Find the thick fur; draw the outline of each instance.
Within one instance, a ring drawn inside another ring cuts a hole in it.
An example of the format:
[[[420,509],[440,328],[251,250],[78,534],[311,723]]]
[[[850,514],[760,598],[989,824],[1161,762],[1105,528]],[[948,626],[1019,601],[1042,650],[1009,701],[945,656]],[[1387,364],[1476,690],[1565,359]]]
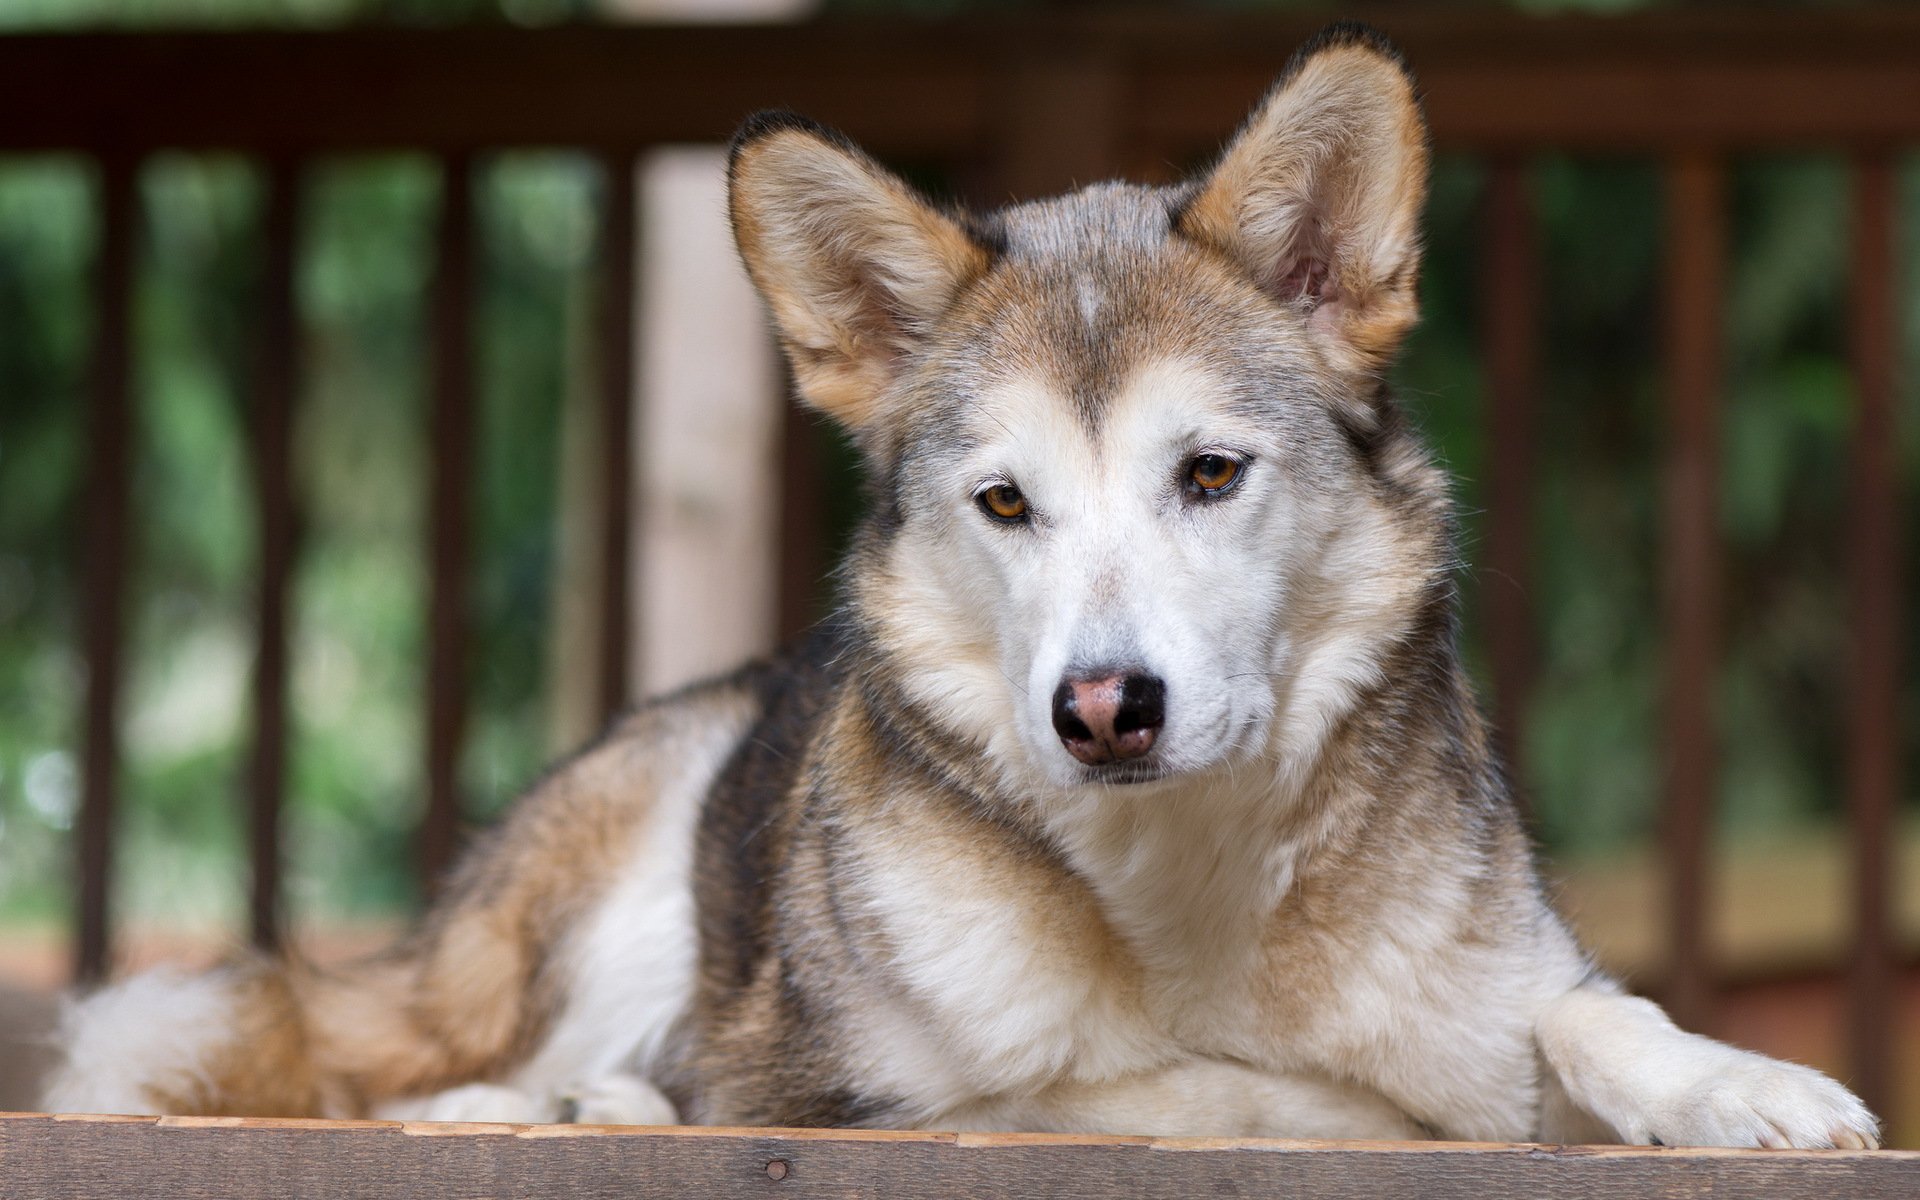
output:
[[[538,786],[469,860],[419,932],[389,954],[338,972],[258,960],[210,976],[140,978],[78,1005],[52,1109],[1356,1137],[1663,1141],[1670,1144],[1872,1146],[1875,1120],[1833,1080],[1688,1034],[1596,972],[1547,903],[1454,648],[1453,556],[1447,487],[1379,378],[1414,317],[1426,135],[1406,69],[1376,34],[1340,26],[1306,47],[1207,176],[1171,190],[1110,184],[980,217],[936,209],[838,136],[786,115],[750,121],[733,147],[730,202],[742,254],[773,315],[805,399],[849,428],[868,459],[872,508],[845,567],[842,610],[784,658],[643,707]],[[1150,672],[1165,682],[1165,721],[1147,758],[1089,767],[1063,749],[1048,704],[1062,677],[1090,669]],[[1198,490],[1189,466],[1206,454],[1237,464],[1232,490]],[[995,520],[977,501],[987,488],[1018,488],[1025,515]]]

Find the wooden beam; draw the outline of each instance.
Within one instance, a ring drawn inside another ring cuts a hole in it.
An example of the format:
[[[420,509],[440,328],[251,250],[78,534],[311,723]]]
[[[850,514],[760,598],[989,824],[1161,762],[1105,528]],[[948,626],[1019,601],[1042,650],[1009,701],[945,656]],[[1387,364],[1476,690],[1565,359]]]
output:
[[[783,105],[842,126],[883,154],[953,156],[984,153],[1005,126],[1006,81],[1020,70],[1098,61],[1130,103],[1138,134],[1169,152],[1217,145],[1276,75],[1293,49],[1323,23],[1318,17],[1075,13],[936,21],[832,21],[773,27],[359,29],[355,31],[34,34],[0,38],[0,151],[86,148],[113,136],[132,148],[476,149],[530,145],[628,145],[721,140],[754,108]],[[1532,18],[1510,13],[1423,13],[1402,7],[1380,14],[1420,76],[1438,142],[1445,148],[1623,150],[1887,144],[1920,137],[1920,15],[1910,11],[1645,13],[1616,18]]]
[[[1573,1199],[1716,1196],[1717,1200],[1870,1200],[1920,1195],[1920,1152],[1748,1151],[1440,1143],[1389,1143],[678,1128],[630,1128],[162,1118],[67,1118],[0,1115],[0,1162],[9,1191],[41,1198],[257,1197],[281,1200],[351,1194],[360,1197],[566,1195],[572,1198],[881,1197],[896,1200],[1014,1196],[1181,1198],[1198,1195],[1312,1196],[1340,1200],[1404,1196],[1443,1200],[1553,1195]]]
[[[725,1196],[1017,1196],[1324,1196],[1331,1199],[1405,1195],[1437,1200],[1538,1196],[1622,1200],[1636,1196],[1712,1196],[1761,1200],[1901,1199],[1920,1194],[1920,1153],[1901,1150],[1696,1150],[1634,1146],[1534,1146],[1469,1142],[1293,1142],[1253,1139],[1139,1139],[775,1129],[617,1129],[576,1125],[437,1125],[383,1121],[263,1121],[233,1117],[0,1117],[0,1156],[10,1188],[48,1200],[145,1196],[299,1198],[303,1196],[514,1196],[563,1193],[578,1199]]]

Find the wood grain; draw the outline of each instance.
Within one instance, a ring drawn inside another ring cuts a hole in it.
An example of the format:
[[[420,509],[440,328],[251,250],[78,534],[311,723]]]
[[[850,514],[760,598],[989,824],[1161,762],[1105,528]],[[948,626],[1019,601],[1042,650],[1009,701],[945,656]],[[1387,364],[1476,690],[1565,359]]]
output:
[[[272,1197],[453,1197],[564,1194],[572,1200],[620,1197],[913,1197],[1055,1196],[1066,1197],[1311,1196],[1341,1198],[1415,1196],[1437,1200],[1514,1196],[1767,1198],[1910,1197],[1920,1193],[1920,1152],[1784,1152],[1512,1145],[1357,1143],[687,1128],[648,1130],[583,1127],[0,1115],[0,1197]]]

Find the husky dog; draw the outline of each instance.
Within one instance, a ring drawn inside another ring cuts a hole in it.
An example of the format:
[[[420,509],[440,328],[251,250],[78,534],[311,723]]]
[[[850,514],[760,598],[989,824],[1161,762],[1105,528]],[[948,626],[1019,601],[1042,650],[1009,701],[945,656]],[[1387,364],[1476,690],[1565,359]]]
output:
[[[1381,382],[1412,321],[1428,151],[1408,71],[1378,34],[1339,25],[1307,45],[1204,178],[1169,189],[1110,183],[976,217],[936,208],[841,137],[789,114],[753,118],[732,144],[729,203],[740,251],[772,314],[805,400],[852,432],[870,472],[870,509],[847,561],[840,611],[788,655],[641,707],[538,785],[463,865],[420,928],[392,951],[340,970],[272,960],[137,978],[77,1006],[47,1105],[55,1110],[1373,1138],[1584,1141],[1780,1147],[1874,1147],[1876,1119],[1826,1076],[1689,1034],[1595,969],[1548,903],[1457,656],[1448,486]]]

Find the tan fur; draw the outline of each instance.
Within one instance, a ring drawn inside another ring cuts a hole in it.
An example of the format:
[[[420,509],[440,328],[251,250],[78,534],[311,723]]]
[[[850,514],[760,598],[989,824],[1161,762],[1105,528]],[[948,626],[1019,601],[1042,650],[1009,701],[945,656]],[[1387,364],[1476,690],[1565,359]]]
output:
[[[1417,317],[1418,220],[1425,200],[1425,131],[1406,70],[1365,44],[1336,46],[1310,58],[1256,111],[1182,218],[1187,231],[1240,261],[1257,279],[1278,281],[1301,256],[1321,256],[1328,274],[1326,306],[1341,369],[1375,373],[1383,368]]]
[[[806,133],[785,130],[755,141],[736,158],[732,168],[732,214],[736,238],[755,282],[775,314],[803,398],[856,431],[881,417],[875,402],[887,393],[890,364],[906,340],[938,318],[960,288],[986,268],[986,256],[950,218],[924,205],[894,178],[851,147],[830,145]],[[840,210],[830,236],[810,226],[824,205]],[[872,285],[859,291],[844,286],[849,277],[863,278]]]
[[[432,1092],[504,1072],[525,1059],[544,1034],[558,1000],[549,959],[611,880],[662,776],[673,769],[650,752],[671,740],[677,714],[655,708],[628,718],[599,744],[551,775],[459,867],[439,904],[420,930],[394,949],[342,967],[318,968],[291,956],[278,962],[248,958],[233,965],[237,1010],[244,1015],[200,1075],[153,1089],[154,1103],[162,1111],[187,1115],[319,1115],[364,1118],[380,1101]],[[735,707],[742,701],[724,688],[690,707]]]

